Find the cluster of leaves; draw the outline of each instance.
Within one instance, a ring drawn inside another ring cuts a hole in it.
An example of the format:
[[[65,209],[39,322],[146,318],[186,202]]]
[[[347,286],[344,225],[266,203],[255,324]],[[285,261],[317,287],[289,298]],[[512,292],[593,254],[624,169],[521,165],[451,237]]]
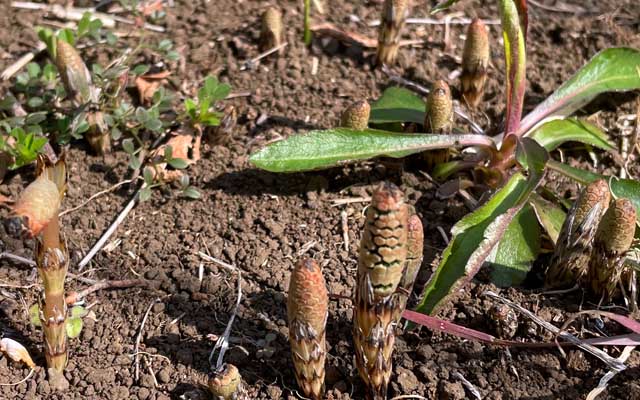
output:
[[[212,110],[212,106],[217,102],[223,100],[229,95],[231,88],[228,84],[221,84],[215,76],[210,76],[205,79],[203,87],[198,92],[197,99],[185,99],[184,104],[185,111],[190,119],[193,126],[200,127],[207,127],[205,126],[215,127],[220,125],[221,119],[225,114]]]
[[[483,158],[472,160],[455,160],[438,166],[434,172],[435,177],[444,178],[469,166],[499,177],[496,191],[487,202],[457,223],[452,230],[453,237],[443,254],[441,263],[426,286],[418,311],[429,314],[434,312],[449,296],[471,279],[485,262],[493,263],[493,280],[500,285],[508,286],[521,283],[540,251],[541,228],[546,230],[550,237],[556,236],[564,218],[564,211],[553,202],[553,196],[539,186],[547,170],[554,170],[583,183],[603,177],[551,160],[548,154],[566,142],[581,142],[610,152],[615,148],[597,126],[570,116],[599,95],[606,92],[640,89],[640,51],[628,48],[611,48],[598,53],[570,79],[525,117],[521,118],[526,79],[526,41],[527,19],[526,4],[517,0],[499,0],[505,46],[507,87],[505,126],[504,135],[496,138],[472,134],[456,134],[446,135],[402,133],[403,124],[412,123],[421,126],[425,118],[426,102],[406,89],[391,87],[371,106],[370,127],[361,131],[344,128],[313,131],[271,144],[251,156],[251,161],[258,167],[275,172],[289,172],[314,170],[382,156],[398,158],[432,149],[456,147],[480,147]],[[631,199],[640,212],[640,183],[633,180],[604,177],[609,180],[613,195]],[[449,1],[438,7],[444,9],[456,1]]]

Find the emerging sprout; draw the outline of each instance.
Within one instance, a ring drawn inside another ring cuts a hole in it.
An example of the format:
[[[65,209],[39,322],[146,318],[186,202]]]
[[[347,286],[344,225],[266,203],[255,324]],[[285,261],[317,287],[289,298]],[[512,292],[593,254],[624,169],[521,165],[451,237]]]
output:
[[[462,93],[465,100],[470,107],[475,108],[481,101],[487,76],[487,72],[490,55],[488,32],[484,23],[479,19],[474,19],[468,28],[462,59],[462,72],[461,77]]]
[[[45,355],[48,367],[60,372],[64,369],[67,361],[66,332],[65,326],[67,314],[67,310],[64,292],[64,284],[69,262],[69,256],[63,240],[61,241],[58,215],[62,197],[66,187],[66,168],[63,156],[54,166],[46,156],[40,155],[37,162],[37,168],[38,178],[24,190],[16,204],[14,212],[25,219],[30,234],[36,237],[36,263],[38,272],[44,286],[44,298],[39,307],[39,317],[43,326],[45,346]]]
[[[328,296],[325,281],[320,267],[313,259],[308,258],[298,261],[291,275],[287,308],[289,327],[289,337],[296,379],[305,396],[315,400],[320,400],[324,392],[325,362],[326,352],[325,331],[328,314]]]
[[[636,227],[636,209],[630,200],[622,198],[614,201],[602,218],[595,236],[592,255],[589,265],[588,277],[592,291],[604,301],[608,301],[613,297],[625,269],[624,264],[625,257],[632,244]]]
[[[453,102],[449,86],[444,80],[438,80],[433,84],[426,103],[426,112],[424,124],[426,133],[441,134],[447,134],[451,133],[453,122]],[[424,152],[425,161],[429,170],[434,166],[448,161],[450,153],[449,149],[435,150]]]
[[[370,114],[370,105],[366,100],[362,100],[354,103],[349,106],[343,113],[341,117],[341,126],[347,128],[358,130],[363,130],[367,128]]]
[[[514,310],[505,304],[497,304],[489,310],[489,315],[494,326],[497,336],[503,339],[510,339],[514,337],[517,331],[519,325],[517,316]]]
[[[223,365],[221,370],[216,372],[209,378],[208,385],[209,388],[214,400],[248,400],[239,370],[233,365],[227,363]]]
[[[357,369],[366,386],[368,398],[377,399],[385,399],[392,370],[392,355],[395,339],[394,330],[398,321],[400,302],[396,291],[402,279],[407,255],[408,221],[409,208],[404,202],[403,193],[394,184],[384,183],[373,192],[371,204],[367,211],[363,235],[359,251],[354,314],[354,343]]]
[[[282,43],[283,31],[283,27],[281,14],[276,8],[271,7],[266,10],[262,16],[262,25],[260,41],[260,48],[262,52],[278,46]]]
[[[68,43],[62,39],[58,39],[56,44],[57,48],[55,64],[61,76],[65,89],[75,106],[79,107],[98,102],[99,98],[99,90],[93,85],[90,73],[82,59],[76,50]],[[90,111],[83,112],[90,129],[86,132],[85,137],[95,152],[99,154],[103,154],[109,152],[111,146],[108,128],[101,111]]]
[[[593,182],[585,187],[567,215],[560,232],[554,253],[551,260],[545,279],[545,287],[552,288],[570,286],[575,284],[584,277],[587,272],[589,261],[592,251],[592,244],[598,225],[609,205],[611,196],[607,182],[601,179]]]
[[[379,65],[385,64],[390,65],[394,64],[397,57],[401,33],[401,31],[405,23],[405,19],[409,12],[410,0],[385,0],[381,17],[378,40],[377,54],[376,58]]]

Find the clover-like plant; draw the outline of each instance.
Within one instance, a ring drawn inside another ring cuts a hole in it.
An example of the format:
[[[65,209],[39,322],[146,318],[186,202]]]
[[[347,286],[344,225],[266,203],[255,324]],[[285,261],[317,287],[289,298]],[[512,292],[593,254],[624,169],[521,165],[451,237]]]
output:
[[[313,131],[273,143],[253,154],[249,160],[258,167],[272,172],[290,172],[314,170],[377,157],[403,157],[428,150],[461,147],[471,149],[471,156],[437,165],[432,174],[440,179],[470,168],[476,170],[474,176],[495,188],[490,199],[470,214],[461,219],[452,229],[452,238],[444,251],[440,264],[426,285],[418,311],[429,314],[434,313],[444,300],[471,279],[487,260],[493,265],[492,278],[499,285],[508,286],[521,282],[540,252],[540,225],[556,239],[565,214],[556,207],[546,207],[546,201],[536,191],[547,170],[553,170],[585,184],[604,178],[609,184],[612,196],[627,198],[640,210],[640,184],[635,180],[606,177],[569,166],[549,158],[549,153],[568,141],[580,142],[608,151],[615,148],[597,126],[570,116],[602,93],[640,89],[640,51],[630,48],[609,48],[598,53],[545,100],[523,118],[522,113],[526,79],[526,48],[527,14],[526,2],[521,0],[498,0],[498,7],[500,12],[506,59],[506,102],[503,134],[496,137],[456,132],[449,134],[402,132],[392,129],[400,125],[424,127],[425,115],[429,113],[423,99],[403,88],[390,87],[372,104],[368,129],[337,128]],[[447,1],[435,11],[443,9],[456,1]]]

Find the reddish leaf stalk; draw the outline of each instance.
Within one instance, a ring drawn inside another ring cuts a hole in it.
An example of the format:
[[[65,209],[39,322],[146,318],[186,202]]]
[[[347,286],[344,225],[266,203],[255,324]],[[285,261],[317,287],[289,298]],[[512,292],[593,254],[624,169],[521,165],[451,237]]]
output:
[[[402,279],[407,257],[408,221],[409,207],[404,203],[403,194],[394,184],[384,183],[372,194],[372,201],[367,213],[359,254],[354,316],[354,343],[357,369],[366,386],[367,398],[371,400],[385,400],[392,369],[392,355],[395,339],[394,331],[400,314],[400,298],[395,293]]]
[[[325,333],[328,314],[328,296],[325,281],[320,267],[313,259],[307,258],[299,261],[291,275],[287,308],[289,327],[289,337],[296,379],[305,396],[315,400],[320,400],[324,393],[324,387],[326,348]]]

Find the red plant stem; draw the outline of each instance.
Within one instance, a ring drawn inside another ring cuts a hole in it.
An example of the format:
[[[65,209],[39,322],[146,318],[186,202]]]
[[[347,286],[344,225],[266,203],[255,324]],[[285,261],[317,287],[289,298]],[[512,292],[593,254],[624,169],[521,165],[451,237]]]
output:
[[[78,292],[73,292],[66,296],[66,301],[67,305],[71,305],[84,298],[88,295],[94,292],[105,289],[118,289],[134,287],[147,287],[150,285],[151,281],[143,279],[128,279],[130,280],[106,281],[102,281],[98,282],[93,285]]]

